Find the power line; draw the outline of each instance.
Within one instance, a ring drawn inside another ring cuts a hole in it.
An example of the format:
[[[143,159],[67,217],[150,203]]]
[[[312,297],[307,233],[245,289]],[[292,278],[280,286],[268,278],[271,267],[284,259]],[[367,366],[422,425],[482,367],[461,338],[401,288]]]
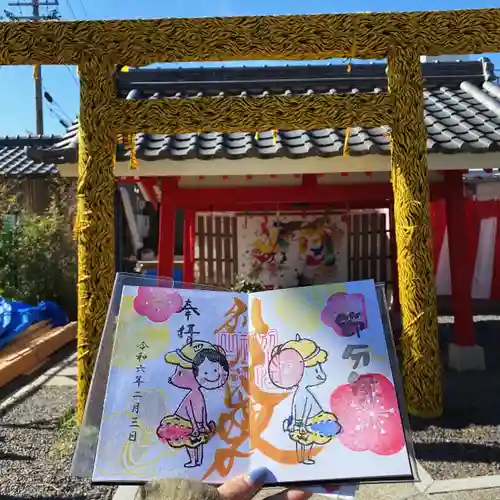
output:
[[[6,17],[12,21],[26,20],[33,21],[60,19],[57,9],[58,5],[58,0],[41,2],[38,0],[32,0],[29,2],[12,2],[8,3],[8,7],[17,7],[22,14],[22,7],[32,7],[31,15],[27,16],[17,16],[11,12],[6,10],[4,12]],[[36,133],[39,135],[43,135],[44,131],[43,112],[43,96],[42,71],[40,65],[34,65],[35,96],[36,116]],[[45,15],[40,15],[40,7],[57,7]]]
[[[66,119],[62,117],[53,109],[49,106],[48,106],[50,114],[54,116],[57,120],[65,129],[68,129],[71,125],[71,121],[67,121]]]
[[[84,2],[83,0],[79,0],[79,3],[83,12],[84,12],[85,17],[87,18],[89,17],[85,7]]]
[[[66,3],[74,19],[76,20],[77,18],[69,0],[66,0]]]
[[[71,4],[70,0],[66,0],[66,3],[74,19],[77,20],[77,17],[73,8]],[[89,17],[83,0],[79,0],[79,4],[84,14],[85,18],[87,18]]]
[[[43,116],[44,96],[48,108],[51,115],[55,116],[56,118],[63,127],[68,128],[72,121],[55,99],[54,99],[43,85],[42,80],[41,69],[39,65],[34,66],[35,92],[36,111],[37,125],[37,135],[43,135]],[[38,0],[33,0],[30,2],[23,2],[9,3],[9,7],[17,7],[22,15],[22,7],[26,7],[31,6],[33,10],[32,16],[18,16],[9,11],[5,11],[6,17],[12,21],[27,20],[59,20],[61,16],[58,11],[59,4],[58,0],[41,2]],[[76,86],[79,87],[79,83],[69,66],[65,66]],[[40,7],[46,7],[46,15],[40,15]],[[66,0],[70,9],[74,16],[74,13],[68,0]],[[58,111],[52,107],[53,105],[60,109]],[[49,11],[49,7],[55,7],[55,9]],[[62,118],[61,113],[67,118]]]
[[[45,105],[48,107],[50,114],[54,116],[63,127],[67,129],[71,125],[72,121],[71,119],[64,110],[58,103],[44,87]],[[53,107],[56,106],[59,110],[59,111]],[[65,117],[61,116],[64,115]]]
[[[4,10],[5,17],[9,20],[14,21],[29,20],[27,21],[48,20],[59,20],[60,16],[56,8],[50,11],[45,15],[40,15],[40,7],[58,7],[59,5],[58,0],[41,2],[38,0],[33,0],[30,2],[12,2],[8,3],[8,7],[17,7],[22,15],[22,7],[32,7],[32,14],[28,16],[17,15],[10,11]]]
[[[69,116],[60,105],[52,96],[47,90],[44,86],[44,96],[45,100],[50,104],[48,105],[53,105],[59,108],[60,112],[65,115],[67,119],[71,122],[71,118]]]
[[[65,66],[73,80],[76,86],[79,88],[79,83],[76,77],[71,70],[71,68],[69,66],[65,65]]]

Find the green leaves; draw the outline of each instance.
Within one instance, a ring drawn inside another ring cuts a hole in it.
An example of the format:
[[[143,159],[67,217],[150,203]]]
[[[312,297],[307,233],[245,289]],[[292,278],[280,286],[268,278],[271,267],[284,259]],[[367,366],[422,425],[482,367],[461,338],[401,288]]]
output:
[[[266,290],[265,286],[258,280],[250,278],[246,276],[238,276],[236,282],[231,289],[236,292],[243,293],[252,293]]]
[[[5,226],[0,233],[0,292],[6,299],[23,301],[34,306],[43,300],[50,300],[58,303],[65,308],[71,307],[68,303],[68,297],[74,297],[76,288],[76,252],[72,239],[71,228],[65,217],[56,210],[49,209],[44,215],[22,214],[15,226]]]

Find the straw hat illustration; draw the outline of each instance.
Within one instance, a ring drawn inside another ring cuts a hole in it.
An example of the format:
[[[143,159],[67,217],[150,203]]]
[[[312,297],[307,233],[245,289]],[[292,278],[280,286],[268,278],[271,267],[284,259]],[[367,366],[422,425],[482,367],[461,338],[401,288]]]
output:
[[[164,358],[166,363],[178,366],[188,369],[192,367],[194,359],[199,352],[209,350],[225,355],[224,351],[221,347],[206,341],[194,341],[188,344],[187,344],[180,349],[167,353]]]
[[[320,363],[324,363],[327,359],[327,352],[319,347],[314,341],[305,338],[301,338],[299,334],[297,334],[295,339],[288,341],[283,344],[277,346],[273,349],[272,356],[286,349],[292,349],[300,354],[304,362],[304,367],[310,367],[315,366]]]

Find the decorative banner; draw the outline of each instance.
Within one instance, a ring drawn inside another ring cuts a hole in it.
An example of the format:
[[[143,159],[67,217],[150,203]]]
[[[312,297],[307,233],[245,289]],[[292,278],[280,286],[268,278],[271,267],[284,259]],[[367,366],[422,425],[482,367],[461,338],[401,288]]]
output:
[[[289,287],[300,285],[347,281],[347,225],[342,215],[323,215],[319,216],[309,215],[284,215],[272,216],[246,216],[238,217],[238,252],[239,274],[255,278],[270,286]]]

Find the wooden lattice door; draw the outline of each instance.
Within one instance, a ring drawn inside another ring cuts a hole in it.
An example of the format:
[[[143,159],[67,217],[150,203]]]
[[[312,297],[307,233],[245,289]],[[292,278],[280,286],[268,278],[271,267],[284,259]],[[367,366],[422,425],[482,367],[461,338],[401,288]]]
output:
[[[389,219],[386,211],[359,211],[350,213],[348,223],[348,275],[349,281],[371,279],[388,284],[392,284],[392,258],[391,253]]]
[[[195,278],[198,283],[226,288],[230,288],[235,282],[238,266],[237,226],[236,217],[231,215],[201,214],[197,216],[196,225],[195,270]]]

